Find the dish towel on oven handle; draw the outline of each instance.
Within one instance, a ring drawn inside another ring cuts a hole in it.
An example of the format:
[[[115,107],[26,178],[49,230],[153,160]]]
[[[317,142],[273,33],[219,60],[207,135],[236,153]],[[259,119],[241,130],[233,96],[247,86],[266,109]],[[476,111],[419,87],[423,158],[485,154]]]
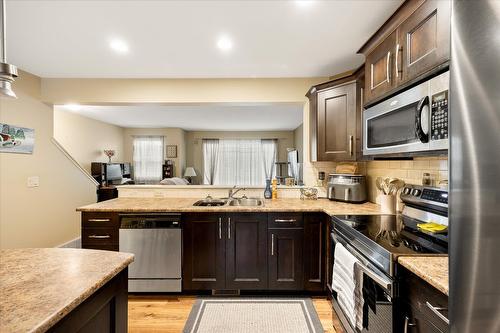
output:
[[[353,255],[341,244],[337,243],[335,246],[335,253],[332,278],[332,288],[337,294],[337,300],[341,309],[342,309],[352,326],[361,331],[363,327],[363,295],[362,291],[363,283],[363,273],[359,266],[360,263],[358,259]]]

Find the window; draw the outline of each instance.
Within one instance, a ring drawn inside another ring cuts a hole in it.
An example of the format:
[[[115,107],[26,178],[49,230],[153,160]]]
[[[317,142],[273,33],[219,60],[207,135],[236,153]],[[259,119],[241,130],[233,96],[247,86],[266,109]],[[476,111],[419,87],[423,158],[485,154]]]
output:
[[[141,136],[139,137],[135,137],[133,141],[133,153],[134,173],[135,181],[138,183],[148,184],[157,183],[162,180],[162,173],[164,138],[161,136]]]
[[[257,139],[205,139],[203,142],[203,150],[204,184],[223,185],[234,185],[261,186],[265,185],[266,178],[272,178],[275,173],[275,165],[277,154],[277,139],[267,139],[263,140]]]

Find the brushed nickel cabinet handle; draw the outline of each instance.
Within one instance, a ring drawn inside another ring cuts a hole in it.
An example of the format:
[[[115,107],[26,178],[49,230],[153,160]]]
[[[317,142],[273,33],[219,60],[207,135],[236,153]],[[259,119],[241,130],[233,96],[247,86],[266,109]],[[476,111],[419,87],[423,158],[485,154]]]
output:
[[[228,218],[228,239],[231,239],[231,218]]]
[[[399,72],[398,59],[398,55],[400,48],[400,44],[398,43],[396,44],[395,55],[395,74],[396,78],[399,77]]]
[[[89,219],[86,221],[91,222],[109,222],[112,221],[108,218],[104,218],[100,219],[96,218],[97,219]]]
[[[219,238],[220,239],[222,239],[222,221],[221,217],[219,217],[218,222]]]
[[[274,234],[271,234],[271,256],[274,256]]]
[[[349,155],[352,156],[353,154],[353,135],[349,135]]]
[[[275,219],[275,222],[278,223],[293,223],[297,221],[296,219]]]
[[[110,235],[89,235],[88,238],[95,239],[107,239],[111,237]]]
[[[389,50],[387,54],[386,65],[386,69],[387,81],[389,84],[391,80],[390,75],[390,59],[391,53]]]
[[[416,327],[416,324],[408,322],[410,321],[408,320],[410,320],[408,316],[405,316],[404,329],[404,333],[408,333],[408,328],[411,327]]]
[[[444,316],[440,311],[446,311],[449,309],[442,307],[436,307],[427,301],[426,302],[426,306],[438,317],[448,325],[449,325],[449,319]]]

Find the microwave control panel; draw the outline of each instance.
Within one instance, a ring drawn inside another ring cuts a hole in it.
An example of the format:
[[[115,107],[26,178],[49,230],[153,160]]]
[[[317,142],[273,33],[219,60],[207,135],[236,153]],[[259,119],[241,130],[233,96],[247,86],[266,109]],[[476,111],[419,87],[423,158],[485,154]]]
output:
[[[435,140],[448,139],[448,91],[444,91],[439,93],[432,96],[431,103],[431,140]]]

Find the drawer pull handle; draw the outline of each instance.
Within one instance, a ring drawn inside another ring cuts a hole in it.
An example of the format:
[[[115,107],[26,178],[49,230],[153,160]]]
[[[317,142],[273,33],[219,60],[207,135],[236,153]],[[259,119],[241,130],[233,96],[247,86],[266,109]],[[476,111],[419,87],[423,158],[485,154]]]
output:
[[[446,311],[449,309],[442,307],[436,307],[431,304],[427,301],[426,304],[427,307],[438,317],[442,320],[448,325],[449,325],[449,319],[444,316],[440,311]]]
[[[110,235],[89,235],[88,238],[95,239],[107,239],[111,237]]]
[[[88,219],[88,222],[110,222],[110,219],[108,218],[104,218],[106,219]]]
[[[271,256],[274,256],[274,236],[275,238],[274,234],[271,234]]]
[[[275,219],[275,222],[278,223],[293,223],[298,221],[295,219]]]

